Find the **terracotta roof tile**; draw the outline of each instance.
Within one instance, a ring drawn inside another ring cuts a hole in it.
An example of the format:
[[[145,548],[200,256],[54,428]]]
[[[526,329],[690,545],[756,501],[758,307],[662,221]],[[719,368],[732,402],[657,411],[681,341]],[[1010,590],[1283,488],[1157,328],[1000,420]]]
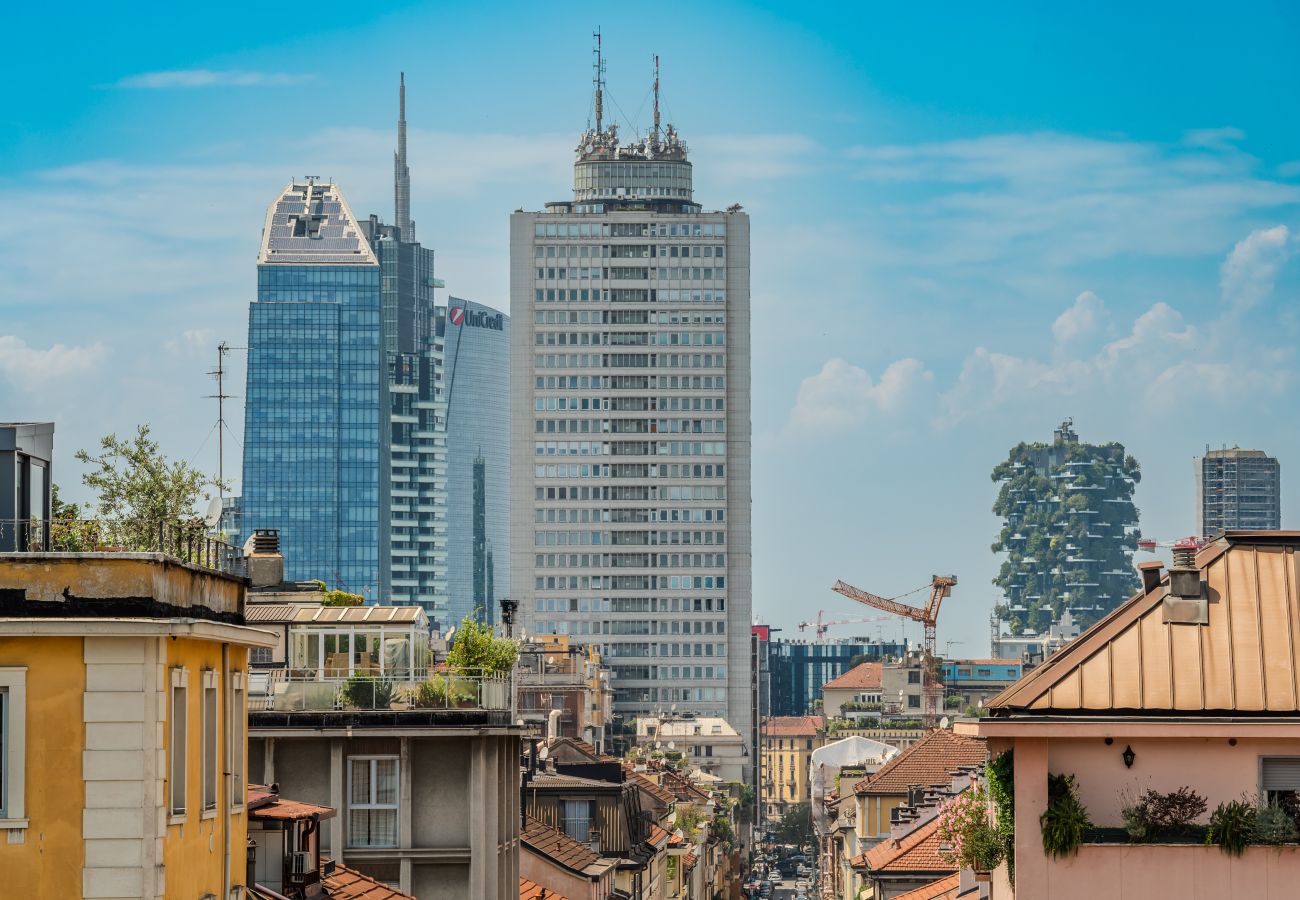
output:
[[[823,717],[817,716],[779,716],[767,718],[763,724],[763,732],[765,736],[776,737],[814,737],[825,730],[825,721]]]
[[[697,854],[693,851],[688,851],[684,857],[684,866],[686,869],[690,869],[694,867],[698,860]]]
[[[624,765],[624,769],[629,779],[635,783],[645,792],[664,804],[670,806],[676,803],[677,799],[673,792],[649,779],[644,774],[634,771],[631,766]]]
[[[950,900],[957,897],[960,886],[960,873],[955,873],[911,891],[896,896],[893,900]]]
[[[322,883],[330,900],[416,900],[412,896],[393,889],[356,871],[338,864],[332,874],[323,878]]]
[[[876,690],[880,689],[882,684],[882,662],[863,662],[834,679],[823,684],[823,691],[828,688],[833,689]]]
[[[586,844],[573,838],[564,832],[547,825],[536,819],[528,817],[520,837],[522,843],[534,851],[545,856],[571,871],[580,872],[600,860],[601,856],[595,852]]]
[[[646,841],[655,847],[661,849],[667,845],[669,834],[665,829],[656,824],[652,824],[650,833]]]
[[[569,900],[566,897],[526,879],[520,877],[520,900]]]
[[[280,799],[258,807],[249,811],[250,818],[258,820],[291,821],[307,819],[317,814],[321,819],[333,818],[336,814],[334,808],[321,806],[290,800]]]
[[[862,859],[861,867],[872,872],[913,872],[917,871],[943,873],[955,872],[955,866],[944,861],[939,854],[940,838],[938,832],[938,820],[936,816],[899,840],[886,839],[855,860]]]
[[[936,729],[895,757],[870,776],[855,785],[855,794],[906,794],[908,786],[941,784],[950,782],[949,772],[961,766],[982,764],[986,761],[987,752],[984,740],[955,734],[948,730]]]

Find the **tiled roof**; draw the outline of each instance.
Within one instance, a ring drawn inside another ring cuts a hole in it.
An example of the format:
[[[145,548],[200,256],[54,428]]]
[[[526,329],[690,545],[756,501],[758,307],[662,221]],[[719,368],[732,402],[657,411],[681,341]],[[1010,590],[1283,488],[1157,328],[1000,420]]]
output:
[[[945,862],[939,855],[940,839],[937,816],[900,839],[886,839],[852,861],[853,867],[867,869],[873,873],[890,872],[923,872],[950,873],[956,870],[954,864]]]
[[[763,735],[773,737],[813,737],[825,730],[825,720],[819,716],[778,716],[767,718],[763,724]]]
[[[694,867],[698,860],[697,854],[693,851],[688,851],[684,857],[684,866],[686,869],[690,869]]]
[[[295,604],[276,604],[268,603],[254,604],[250,603],[245,606],[245,621],[251,623],[288,623],[293,621],[297,612],[300,607]]]
[[[952,900],[957,897],[960,889],[960,873],[955,873],[909,892],[895,896],[894,900]]]
[[[520,900],[569,900],[566,897],[526,879],[520,877]]]
[[[329,900],[416,900],[413,896],[395,890],[356,871],[341,865],[336,865],[334,872],[321,880]]]
[[[547,857],[565,868],[581,873],[589,866],[599,861],[601,857],[588,846],[565,833],[528,816],[520,837],[522,843],[534,851]]]
[[[667,845],[669,834],[665,829],[656,824],[652,824],[650,833],[646,841],[657,848],[661,848]]]
[[[368,624],[387,623],[414,623],[421,622],[425,615],[421,606],[394,606],[364,605],[352,607],[327,607],[323,606],[299,607],[294,617],[294,623],[364,623]]]
[[[659,785],[641,773],[635,771],[629,766],[625,766],[625,771],[630,779],[648,794],[663,804],[671,806],[676,802],[677,798],[671,791]]]
[[[870,776],[855,785],[855,794],[906,794],[909,786],[948,783],[950,779],[949,773],[954,769],[962,766],[982,764],[986,759],[987,752],[984,740],[955,734],[945,729],[936,729],[896,756]]]
[[[823,684],[823,691],[827,689],[842,689],[867,690],[880,689],[882,684],[882,662],[863,662],[834,679]]]
[[[584,790],[593,790],[597,789],[618,790],[620,785],[610,782],[570,775],[565,775],[546,773],[538,773],[533,775],[530,784],[530,788],[564,788]]]
[[[707,802],[711,799],[710,795],[677,773],[666,769],[662,774],[662,787],[672,792],[678,801],[687,800],[702,802]]]
[[[601,760],[601,755],[595,746],[583,740],[566,737],[559,737],[551,740],[549,746],[555,748],[561,745],[567,745],[572,747],[580,753],[594,762]]]
[[[290,800],[279,799],[271,803],[250,810],[249,815],[254,820],[295,821],[310,818],[314,815],[324,819],[333,818],[336,814],[334,808],[321,806]]]

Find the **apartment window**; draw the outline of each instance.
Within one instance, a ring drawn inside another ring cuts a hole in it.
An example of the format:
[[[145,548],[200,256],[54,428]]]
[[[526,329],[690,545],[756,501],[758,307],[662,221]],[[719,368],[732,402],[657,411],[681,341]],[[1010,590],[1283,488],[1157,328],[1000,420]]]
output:
[[[908,684],[919,684],[921,681],[921,675],[920,671],[914,670],[910,670],[908,673]]]
[[[908,708],[920,708],[920,697],[917,695],[908,695]]]
[[[25,817],[25,745],[26,667],[0,667],[0,827],[11,829],[26,828],[28,823]]]
[[[218,803],[219,765],[220,759],[218,737],[219,733],[218,720],[219,701],[218,696],[218,674],[214,671],[208,670],[203,672],[202,713],[202,784],[203,810],[205,814],[215,812]]]
[[[398,843],[399,759],[395,756],[348,757],[349,794],[348,827],[348,847],[396,847]]]
[[[584,843],[590,839],[590,832],[594,815],[594,801],[588,800],[564,800],[564,830],[567,835]]]
[[[1269,803],[1279,805],[1294,817],[1300,813],[1300,757],[1263,757],[1261,761],[1261,791]]]
[[[169,716],[170,729],[169,742],[169,808],[172,817],[183,817],[186,813],[186,795],[187,721],[188,717],[187,696],[187,670],[174,667],[171,671],[171,692]]]
[[[226,730],[230,776],[230,804],[233,812],[239,812],[246,808],[246,798],[244,780],[246,741],[246,677],[244,672],[230,672],[229,676],[231,688],[227,714]]]
[[[265,647],[254,647],[249,652],[249,666],[268,665],[274,663],[273,654],[273,648]]]

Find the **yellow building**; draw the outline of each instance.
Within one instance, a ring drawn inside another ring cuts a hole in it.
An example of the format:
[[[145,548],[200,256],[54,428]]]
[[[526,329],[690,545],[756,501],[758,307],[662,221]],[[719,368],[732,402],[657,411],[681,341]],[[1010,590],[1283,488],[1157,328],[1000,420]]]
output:
[[[762,758],[763,770],[761,778],[762,800],[765,819],[774,823],[798,804],[810,802],[811,792],[809,777],[812,752],[826,743],[825,720],[817,716],[783,716],[766,718],[762,727]]]
[[[242,560],[223,553],[206,558],[226,572],[153,553],[17,553],[0,555],[0,832],[0,894],[6,897],[169,898],[230,898],[242,896],[246,867],[245,784],[247,719],[245,685],[248,647],[271,645],[274,636],[244,626]]]

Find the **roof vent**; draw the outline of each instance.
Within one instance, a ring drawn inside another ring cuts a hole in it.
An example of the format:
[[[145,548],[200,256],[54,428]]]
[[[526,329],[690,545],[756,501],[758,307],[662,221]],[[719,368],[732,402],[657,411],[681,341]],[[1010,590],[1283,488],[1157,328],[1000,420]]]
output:
[[[1169,571],[1169,587],[1164,602],[1164,615],[1162,620],[1166,623],[1208,625],[1208,598],[1204,583],[1201,579],[1199,570],[1193,566],[1173,566]]]
[[[1151,561],[1138,564],[1138,568],[1142,579],[1143,593],[1148,594],[1157,588],[1161,580],[1161,572],[1163,567],[1163,563],[1159,561]]]

